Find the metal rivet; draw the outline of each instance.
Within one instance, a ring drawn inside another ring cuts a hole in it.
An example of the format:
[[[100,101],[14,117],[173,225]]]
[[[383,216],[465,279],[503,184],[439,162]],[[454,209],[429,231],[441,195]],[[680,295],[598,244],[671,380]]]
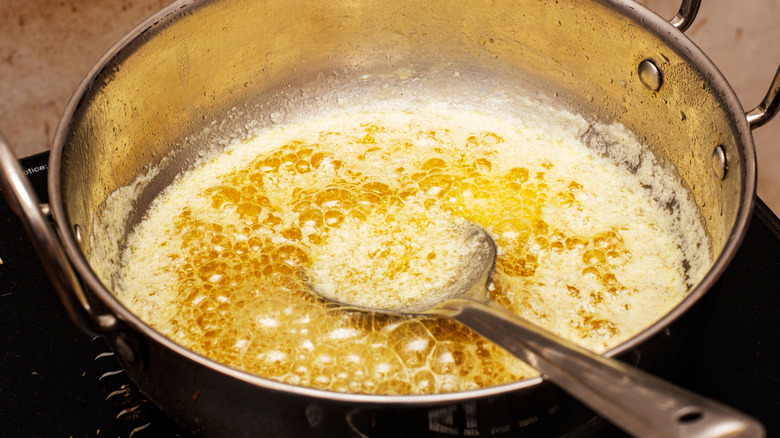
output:
[[[658,91],[662,85],[663,79],[660,71],[654,62],[648,59],[641,61],[638,67],[638,71],[639,79],[646,88],[652,91]]]
[[[727,160],[726,156],[725,149],[722,145],[719,145],[714,148],[712,155],[712,166],[716,176],[721,180],[725,178],[727,170]]]
[[[74,232],[76,240],[79,244],[82,244],[82,236],[81,227],[77,224],[75,224],[73,228],[74,228]]]

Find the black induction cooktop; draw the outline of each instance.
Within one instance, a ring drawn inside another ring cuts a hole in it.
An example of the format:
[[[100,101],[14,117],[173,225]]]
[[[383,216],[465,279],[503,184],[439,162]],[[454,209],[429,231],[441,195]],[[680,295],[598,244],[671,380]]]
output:
[[[0,367],[0,437],[109,437],[128,438],[189,436],[145,398],[127,377],[102,338],[92,338],[78,331],[67,318],[19,221],[4,202],[0,201]],[[761,420],[767,428],[768,436],[780,436],[780,221],[759,199],[745,242],[719,283],[722,288],[712,316],[683,371],[675,380],[679,385],[728,404]],[[46,183],[48,152],[22,160],[22,165],[43,202],[47,202]]]

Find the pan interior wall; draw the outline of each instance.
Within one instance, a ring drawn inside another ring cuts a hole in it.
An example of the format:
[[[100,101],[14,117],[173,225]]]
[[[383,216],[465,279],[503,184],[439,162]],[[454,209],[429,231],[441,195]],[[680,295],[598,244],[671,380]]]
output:
[[[85,235],[103,231],[93,228],[93,219],[104,206],[109,195],[146,175],[136,187],[138,199],[129,209],[127,225],[137,222],[155,194],[184,169],[192,167],[199,158],[260,127],[291,120],[344,99],[395,98],[419,90],[457,100],[505,98],[505,106],[511,106],[518,92],[581,114],[594,128],[588,134],[594,146],[608,154],[613,145],[597,136],[600,123],[620,122],[631,130],[663,164],[674,166],[685,187],[691,190],[717,255],[727,240],[744,189],[741,144],[719,90],[707,86],[711,80],[668,41],[673,38],[651,28],[659,23],[650,20],[643,26],[636,10],[604,1],[476,1],[319,2],[304,0],[277,2],[232,0],[201,2],[181,10],[169,9],[110,58],[85,90],[63,139],[62,194],[71,223],[79,223]],[[663,86],[653,93],[638,80],[637,65],[644,59],[652,59],[663,72]],[[710,171],[712,148],[720,143],[733,163],[722,181]]]

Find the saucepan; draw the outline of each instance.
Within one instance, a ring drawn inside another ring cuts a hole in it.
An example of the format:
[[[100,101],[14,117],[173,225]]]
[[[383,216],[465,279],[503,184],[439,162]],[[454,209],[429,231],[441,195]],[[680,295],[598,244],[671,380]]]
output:
[[[154,403],[189,430],[202,436],[543,436],[588,433],[600,420],[590,411],[541,378],[468,392],[411,396],[381,396],[335,393],[288,385],[238,371],[183,348],[147,325],[121,303],[94,269],[90,241],[105,231],[95,220],[110,194],[149,174],[150,182],[138,190],[135,207],[120,237],[140,218],[153,198],[208,148],[253,126],[279,123],[304,108],[318,108],[374,90],[452,86],[452,77],[470,85],[469,93],[494,93],[498,84],[520,84],[534,95],[594,122],[621,123],[634,133],[689,188],[712,244],[714,262],[706,275],[674,309],[644,331],[605,353],[662,376],[679,368],[717,290],[717,280],[739,248],[751,217],[756,187],[756,163],[751,130],[767,122],[779,108],[780,76],[776,76],[764,101],[747,113],[718,69],[684,34],[696,15],[700,1],[684,0],[677,15],[669,22],[631,0],[285,0],[183,0],[171,4],[124,37],[93,68],[70,101],[55,134],[49,168],[49,205],[39,205],[6,143],[2,140],[2,191],[15,212],[21,216],[69,316],[84,332],[105,336],[131,378]]]

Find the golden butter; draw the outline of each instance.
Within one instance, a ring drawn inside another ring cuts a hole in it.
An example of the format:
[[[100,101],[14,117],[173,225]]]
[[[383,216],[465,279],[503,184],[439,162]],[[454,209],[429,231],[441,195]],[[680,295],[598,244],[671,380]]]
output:
[[[154,203],[145,220],[134,230],[122,258],[118,296],[141,318],[182,345],[232,367],[291,384],[344,392],[391,394],[416,394],[458,391],[502,384],[537,375],[532,369],[459,324],[439,319],[391,317],[349,311],[311,296],[301,275],[316,259],[329,258],[341,269],[351,269],[355,284],[372,284],[366,269],[381,267],[383,274],[415,285],[433,281],[456,251],[434,236],[424,248],[417,240],[440,221],[459,217],[485,227],[500,247],[492,291],[495,299],[515,312],[596,352],[612,347],[650,325],[683,298],[700,261],[681,242],[680,233],[640,181],[585,146],[564,117],[543,127],[503,116],[439,107],[433,111],[398,108],[354,109],[269,128],[233,146],[177,180]],[[368,252],[357,254],[338,246],[340,238],[367,228],[379,238]]]

